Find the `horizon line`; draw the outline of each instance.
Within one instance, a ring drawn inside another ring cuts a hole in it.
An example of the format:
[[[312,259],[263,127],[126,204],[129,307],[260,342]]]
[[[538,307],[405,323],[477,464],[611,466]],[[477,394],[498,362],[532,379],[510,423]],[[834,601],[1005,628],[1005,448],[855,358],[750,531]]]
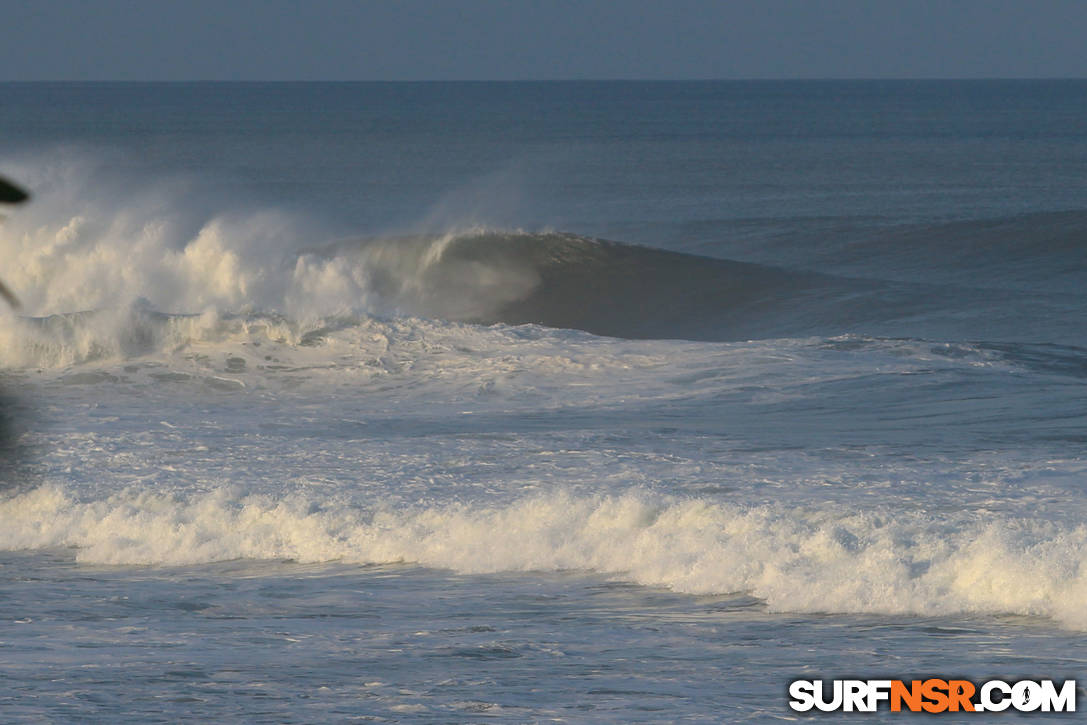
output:
[[[847,81],[868,82],[924,82],[1003,81],[1068,81],[1087,80],[1086,76],[832,76],[776,77],[698,77],[654,78],[624,77],[574,78],[531,78],[515,79],[483,78],[431,79],[212,79],[204,78],[178,79],[0,79],[3,84],[39,84],[115,83],[147,84],[151,83],[174,84],[289,83],[296,84],[314,83],[335,84],[387,83],[424,84],[455,83],[664,83],[729,82],[745,83],[754,82],[843,82]]]

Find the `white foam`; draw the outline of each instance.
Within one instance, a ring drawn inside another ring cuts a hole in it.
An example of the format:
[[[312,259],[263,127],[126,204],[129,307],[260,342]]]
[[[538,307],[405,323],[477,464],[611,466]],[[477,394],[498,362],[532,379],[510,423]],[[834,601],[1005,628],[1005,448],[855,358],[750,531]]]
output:
[[[443,265],[444,253],[454,237],[486,231],[480,228],[457,228],[415,239],[391,238],[366,246],[346,245],[338,255],[298,252],[323,245],[331,233],[314,220],[273,209],[201,201],[193,185],[181,179],[121,180],[111,171],[107,160],[83,151],[63,148],[38,155],[33,162],[6,159],[5,168],[34,190],[34,202],[16,210],[0,228],[0,251],[5,259],[4,278],[21,297],[26,315],[41,316],[113,307],[144,298],[158,311],[193,314],[213,307],[224,313],[261,309],[301,318],[404,305],[413,313],[435,308],[463,317],[478,313],[480,305],[515,299],[537,281],[527,270],[494,269],[478,260]],[[376,275],[382,278],[391,299],[373,301],[369,282]],[[460,301],[459,292],[470,291],[469,297]]]
[[[688,593],[748,592],[765,600],[773,611],[910,614],[1009,613],[1050,617],[1071,628],[1087,628],[1087,527],[1063,528],[1048,522],[971,515],[857,511],[829,505],[802,507],[732,505],[645,495],[579,496],[561,493],[521,499],[504,506],[450,505],[404,509],[365,509],[295,496],[276,498],[220,490],[187,498],[132,490],[101,500],[80,502],[58,486],[45,486],[0,502],[0,548],[17,549],[75,546],[79,562],[120,565],[180,565],[242,558],[369,563],[410,562],[467,573],[588,570]]]
[[[54,166],[22,168],[18,173],[35,191],[34,202],[13,212],[0,229],[0,249],[5,257],[4,278],[21,299],[24,315],[41,316],[116,307],[142,298],[159,311],[196,314],[212,307],[225,313],[265,308],[302,316],[323,311],[336,312],[365,304],[365,296],[350,273],[325,260],[310,258],[296,265],[294,250],[321,241],[322,235],[312,222],[271,209],[226,209],[211,211],[187,196],[182,184],[158,181],[142,189],[113,181],[96,163],[79,156],[60,155]]]
[[[391,237],[316,251],[329,235],[313,220],[271,209],[233,208],[201,200],[184,179],[158,180],[143,184],[116,178],[106,158],[64,148],[38,155],[32,163],[7,159],[4,167],[34,191],[34,202],[14,211],[0,228],[0,255],[4,257],[3,280],[22,300],[18,315],[0,310],[0,365],[8,367],[60,367],[92,361],[128,358],[181,348],[190,342],[230,338],[238,334],[237,318],[258,318],[261,325],[284,326],[277,339],[298,339],[334,318],[362,320],[371,316],[419,315],[469,320],[530,291],[539,280],[532,271],[473,260],[447,260],[446,250],[456,237],[486,232],[475,228],[422,237]]]

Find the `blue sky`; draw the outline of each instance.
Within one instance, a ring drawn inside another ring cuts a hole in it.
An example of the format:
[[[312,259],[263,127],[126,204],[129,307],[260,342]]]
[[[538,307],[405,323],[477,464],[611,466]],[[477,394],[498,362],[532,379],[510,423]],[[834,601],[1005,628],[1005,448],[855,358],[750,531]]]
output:
[[[0,80],[434,80],[489,79],[869,78],[1087,77],[1087,0],[655,0],[383,0],[202,0],[172,1],[150,0],[0,0]]]

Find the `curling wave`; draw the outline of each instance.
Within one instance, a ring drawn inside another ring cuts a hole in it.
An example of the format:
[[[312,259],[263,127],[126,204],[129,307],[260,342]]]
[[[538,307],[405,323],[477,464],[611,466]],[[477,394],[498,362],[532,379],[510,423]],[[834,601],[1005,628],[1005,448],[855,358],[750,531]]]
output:
[[[812,319],[802,313],[802,298],[823,293],[835,283],[824,277],[580,236],[571,233],[482,230],[436,237],[406,237],[370,240],[335,247],[335,258],[354,258],[366,273],[367,287],[387,309],[462,322],[522,324],[530,323],[626,338],[673,338],[721,340],[771,336],[784,331],[798,332],[810,327]]]
[[[1064,301],[1002,289],[969,290],[961,265],[931,284],[918,272],[887,281],[872,272],[910,269],[933,261],[914,250],[933,249],[912,237],[854,245],[844,241],[810,245],[822,252],[807,258],[820,273],[778,267],[775,257],[756,263],[714,258],[563,233],[473,228],[428,235],[390,236],[323,244],[332,233],[313,221],[271,209],[209,212],[173,187],[152,184],[138,190],[117,186],[96,192],[101,169],[87,169],[65,157],[55,168],[34,165],[18,172],[39,192],[34,202],[0,226],[3,277],[24,301],[23,313],[38,320],[38,330],[78,327],[83,313],[126,315],[134,303],[168,315],[276,315],[303,325],[329,317],[418,316],[457,322],[535,324],[625,338],[676,338],[717,341],[853,333],[882,336],[1087,343]],[[970,224],[966,260],[975,260],[989,237],[1018,240],[1035,219],[1013,225]],[[1078,249],[1081,216],[1050,219],[1053,253]],[[141,347],[139,334],[118,333],[116,347],[123,355]]]

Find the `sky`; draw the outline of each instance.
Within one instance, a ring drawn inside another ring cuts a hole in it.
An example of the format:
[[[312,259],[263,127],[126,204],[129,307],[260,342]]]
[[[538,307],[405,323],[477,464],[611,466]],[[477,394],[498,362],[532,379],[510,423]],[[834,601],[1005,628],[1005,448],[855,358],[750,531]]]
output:
[[[0,0],[0,80],[451,80],[877,78],[1087,77],[1087,0],[220,0]]]

